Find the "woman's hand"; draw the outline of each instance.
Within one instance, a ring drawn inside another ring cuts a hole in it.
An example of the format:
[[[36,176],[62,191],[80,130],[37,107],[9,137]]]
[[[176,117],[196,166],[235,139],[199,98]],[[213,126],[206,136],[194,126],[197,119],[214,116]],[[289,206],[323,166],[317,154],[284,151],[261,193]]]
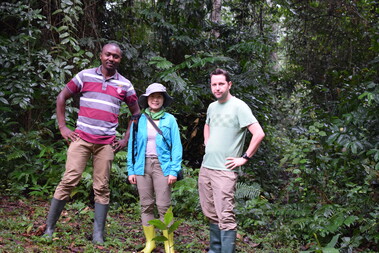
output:
[[[132,184],[137,184],[136,175],[132,175],[128,177],[129,182]]]
[[[168,184],[170,185],[174,184],[177,180],[177,177],[170,175],[168,177]]]

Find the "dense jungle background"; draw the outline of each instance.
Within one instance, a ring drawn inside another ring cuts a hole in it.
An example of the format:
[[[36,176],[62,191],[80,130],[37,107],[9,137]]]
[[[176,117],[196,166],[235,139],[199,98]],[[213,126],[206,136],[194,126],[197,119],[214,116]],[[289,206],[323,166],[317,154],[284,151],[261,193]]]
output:
[[[233,76],[232,94],[248,103],[264,129],[266,137],[253,160],[241,169],[236,197],[239,228],[238,252],[379,252],[379,73],[379,3],[374,0],[136,0],[23,0],[19,1],[3,1],[0,5],[0,208],[0,251],[9,252],[133,252],[144,245],[139,222],[138,196],[134,187],[126,183],[126,150],[119,152],[114,162],[111,181],[112,199],[106,245],[94,247],[81,233],[90,233],[93,203],[90,162],[80,184],[73,193],[68,210],[58,225],[57,236],[51,244],[38,239],[47,214],[48,204],[64,170],[66,144],[60,135],[55,118],[55,99],[61,89],[79,70],[100,65],[99,54],[103,43],[118,42],[124,53],[119,71],[132,82],[139,96],[151,82],[160,82],[167,86],[175,101],[169,111],[177,117],[183,141],[185,179],[177,183],[173,191],[173,208],[176,219],[183,219],[183,224],[176,232],[177,252],[206,252],[208,237],[206,223],[199,206],[197,188],[197,177],[204,150],[202,133],[207,105],[214,100],[209,88],[209,73],[217,67],[226,68]],[[67,117],[70,127],[75,128],[78,98],[74,98],[68,105]],[[120,116],[119,137],[124,133],[131,113],[124,107]]]

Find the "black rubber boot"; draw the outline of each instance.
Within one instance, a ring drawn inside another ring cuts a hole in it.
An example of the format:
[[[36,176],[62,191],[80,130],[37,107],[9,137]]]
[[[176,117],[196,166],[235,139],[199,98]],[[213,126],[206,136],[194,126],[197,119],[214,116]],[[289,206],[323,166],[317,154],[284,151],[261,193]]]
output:
[[[237,231],[235,230],[221,230],[221,243],[222,247],[221,253],[235,253],[235,244]]]
[[[46,222],[47,226],[47,227],[43,236],[46,237],[52,237],[56,224],[57,220],[58,220],[63,209],[67,201],[65,200],[60,200],[53,198],[51,202],[51,205],[49,211],[48,217]]]
[[[208,252],[209,253],[221,253],[221,232],[218,226],[218,224],[210,223],[210,248]]]
[[[103,244],[104,242],[104,231],[106,218],[109,207],[109,205],[105,205],[97,203],[95,203],[95,214],[93,232],[93,238],[92,242],[95,244]]]

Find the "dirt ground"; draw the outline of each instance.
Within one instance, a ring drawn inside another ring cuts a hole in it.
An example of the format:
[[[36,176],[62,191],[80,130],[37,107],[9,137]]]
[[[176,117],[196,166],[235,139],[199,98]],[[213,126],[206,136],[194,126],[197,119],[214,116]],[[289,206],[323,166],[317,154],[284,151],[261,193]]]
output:
[[[106,243],[101,246],[94,246],[91,242],[93,209],[89,206],[78,210],[73,208],[63,211],[56,228],[57,236],[53,238],[52,242],[47,242],[40,239],[46,227],[45,222],[49,206],[49,202],[44,200],[34,199],[17,199],[2,196],[0,202],[0,219],[1,223],[0,228],[2,232],[0,235],[0,252],[117,252],[137,252],[143,248],[145,241],[142,232],[140,220],[137,215],[128,213],[128,211],[122,212],[109,211],[108,215],[106,233]],[[175,247],[175,252],[207,252],[209,242],[208,229],[207,225],[185,220],[174,233]],[[237,241],[238,252],[252,252],[257,245],[252,242],[247,238],[240,237]],[[157,247],[154,251],[154,253],[164,252],[163,242],[157,242]]]

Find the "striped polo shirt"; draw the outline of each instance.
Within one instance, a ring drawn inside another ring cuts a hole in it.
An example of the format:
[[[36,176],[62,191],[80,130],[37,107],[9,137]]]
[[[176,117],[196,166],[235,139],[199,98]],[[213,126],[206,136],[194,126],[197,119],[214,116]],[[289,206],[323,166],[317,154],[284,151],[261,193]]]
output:
[[[79,114],[78,115],[76,132],[80,135],[80,138],[88,142],[98,144],[111,144],[115,137],[121,103],[125,101],[128,106],[134,105],[137,101],[137,97],[134,88],[129,80],[125,78],[117,72],[110,79],[105,79],[101,71],[101,67],[84,70],[78,73],[66,86],[73,94],[81,93]]]

